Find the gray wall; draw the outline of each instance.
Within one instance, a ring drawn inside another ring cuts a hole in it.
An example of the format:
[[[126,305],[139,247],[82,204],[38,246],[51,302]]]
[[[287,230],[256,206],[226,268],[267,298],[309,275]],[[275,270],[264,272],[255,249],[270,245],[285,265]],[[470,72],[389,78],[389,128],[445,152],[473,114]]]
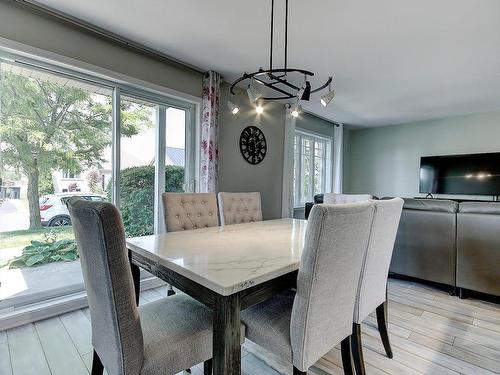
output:
[[[302,112],[296,120],[295,124],[296,128],[302,129],[308,131],[309,131],[333,138],[334,134],[334,125],[333,123],[313,115],[308,113]]]
[[[125,47],[120,46],[95,36],[95,35],[77,28],[57,19],[29,9],[24,6],[8,0],[0,0],[0,37],[8,39],[91,64],[133,77],[185,93],[199,97],[201,96],[201,75],[178,67],[148,56],[141,55]]]
[[[227,102],[229,98],[229,85],[223,84],[221,88],[222,92],[220,125],[219,130],[219,191],[234,192],[248,192],[257,191],[261,193],[264,219],[273,219],[281,217],[282,196],[282,181],[285,113],[283,103],[265,102],[263,114],[259,115],[255,113],[254,107],[250,105],[245,91],[239,89],[237,99],[241,109],[237,115],[233,115],[227,108]],[[239,138],[243,128],[254,125],[262,129],[267,141],[268,148],[265,159],[259,165],[251,165],[244,160],[239,150]]]
[[[353,193],[370,193],[380,196],[398,196],[411,197],[419,195],[419,165],[421,156],[487,152],[500,151],[500,111],[490,112],[408,124],[367,129],[351,130],[349,134],[349,145],[347,151],[348,169],[344,186],[345,191]]]

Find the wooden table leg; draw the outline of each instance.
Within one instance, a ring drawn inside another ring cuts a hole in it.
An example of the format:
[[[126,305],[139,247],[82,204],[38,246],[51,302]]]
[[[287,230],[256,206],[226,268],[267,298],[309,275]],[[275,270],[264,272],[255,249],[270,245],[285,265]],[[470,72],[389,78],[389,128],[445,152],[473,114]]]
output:
[[[229,296],[224,296],[218,295],[215,297],[213,313],[213,375],[241,375],[241,351],[240,310],[241,306],[239,293]]]
[[[132,275],[134,286],[136,301],[137,306],[139,306],[140,290],[140,268],[136,264],[132,263],[131,258],[131,254],[129,250],[129,257]]]

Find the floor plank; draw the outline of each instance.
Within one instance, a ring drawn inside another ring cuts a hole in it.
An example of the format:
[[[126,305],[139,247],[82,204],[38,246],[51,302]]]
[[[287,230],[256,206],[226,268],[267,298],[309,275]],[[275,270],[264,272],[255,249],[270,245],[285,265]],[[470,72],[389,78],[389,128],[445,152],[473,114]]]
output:
[[[473,299],[461,300],[433,287],[403,280],[389,280],[389,334],[394,354],[394,359],[387,358],[379,336],[375,314],[371,314],[363,323],[362,328],[366,370],[368,375],[431,375],[483,375],[500,374],[500,305]],[[54,374],[86,374],[90,371],[92,356],[90,314],[87,308],[36,323],[19,327],[0,334],[0,375],[49,374],[51,369]],[[291,364],[247,340],[242,349],[242,375],[290,375]],[[343,375],[340,351],[337,347],[320,359],[309,371],[308,375]],[[166,286],[141,292],[141,303],[150,303],[166,296]],[[203,364],[192,367],[192,375],[203,375]]]
[[[81,356],[89,353],[93,351],[93,348],[91,342],[91,326],[89,321],[81,310],[78,310],[73,312],[61,315],[60,317],[62,322],[72,341]]]
[[[450,345],[417,333],[412,333],[409,339],[412,341],[438,352],[442,353],[485,369],[496,373],[500,373],[500,362],[485,357],[456,346]]]
[[[475,342],[457,337],[454,342],[453,345],[457,347],[461,348],[471,353],[479,354],[484,357],[492,359],[496,361],[500,362],[500,351],[486,347]]]
[[[0,345],[0,375],[12,375],[12,369],[11,365],[9,347],[7,342],[1,342]]]
[[[10,352],[11,363],[13,372],[14,375],[30,375],[34,374],[41,375],[50,375],[50,370],[41,345],[34,324],[29,324],[11,329],[7,331],[7,335]]]
[[[442,366],[429,360],[404,349],[397,345],[398,341],[396,337],[392,341],[392,348],[394,356],[394,360],[419,372],[430,375],[459,375],[459,373]],[[363,346],[377,353],[381,356],[385,356],[385,352],[380,337],[373,337],[363,333],[362,338]]]
[[[59,317],[55,317],[35,323],[36,329],[52,374],[55,375],[65,375],[69,374],[78,375],[88,375],[88,371],[82,359]]]

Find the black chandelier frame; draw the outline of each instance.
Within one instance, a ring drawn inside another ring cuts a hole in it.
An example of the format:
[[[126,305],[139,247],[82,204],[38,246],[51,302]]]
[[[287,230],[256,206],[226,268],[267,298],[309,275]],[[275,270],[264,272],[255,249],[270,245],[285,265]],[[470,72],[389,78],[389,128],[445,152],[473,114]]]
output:
[[[297,92],[302,89],[287,80],[288,74],[299,74],[303,75],[306,82],[308,77],[313,77],[314,73],[308,70],[293,68],[288,68],[287,64],[288,52],[288,6],[289,0],[285,0],[286,8],[285,14],[284,63],[284,68],[273,68],[273,46],[274,24],[274,0],[271,0],[271,15],[270,28],[271,32],[270,45],[269,69],[260,68],[257,72],[245,73],[231,84],[230,92],[234,97],[235,93],[234,88],[239,84],[249,79],[251,85],[254,81],[281,94],[281,96],[261,97],[260,100],[272,101],[273,100],[285,100],[297,98]],[[330,76],[325,83],[316,89],[311,89],[310,93],[314,93],[322,90],[330,86],[333,80]],[[296,91],[291,93],[287,88]]]

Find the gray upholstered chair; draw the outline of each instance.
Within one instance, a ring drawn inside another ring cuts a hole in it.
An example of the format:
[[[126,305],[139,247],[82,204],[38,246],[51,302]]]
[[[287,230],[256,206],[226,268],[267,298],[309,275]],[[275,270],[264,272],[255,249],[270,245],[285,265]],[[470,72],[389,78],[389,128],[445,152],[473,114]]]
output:
[[[387,328],[387,281],[392,254],[404,202],[400,197],[389,200],[377,200],[371,201],[375,206],[375,210],[369,245],[363,264],[354,311],[353,324],[353,334],[351,339],[353,359],[357,375],[365,375],[361,338],[361,324],[369,314],[376,310],[378,327],[384,347],[388,357],[392,359],[392,351],[390,345]]]
[[[220,210],[221,225],[226,225],[262,221],[261,196],[259,192],[241,193],[234,193],[220,192],[218,195],[219,210]]]
[[[275,353],[292,363],[294,367],[294,374],[305,374],[310,367],[340,342],[345,374],[352,374],[350,339],[352,331],[352,320],[361,268],[367,249],[375,208],[372,202],[337,205],[315,205],[312,209],[306,229],[305,242],[298,274],[296,292],[289,291],[242,311],[241,315],[242,321],[246,327],[246,338]]]
[[[182,294],[162,299],[145,305],[138,308],[136,298],[137,283],[135,287],[125,241],[125,234],[120,215],[117,209],[111,203],[86,201],[78,198],[70,198],[67,202],[79,251],[82,270],[90,308],[94,354],[91,374],[103,374],[103,366],[109,375],[136,374],[175,374],[198,363],[205,361],[208,374],[210,369],[212,353],[212,315],[211,310],[188,296]]]
[[[162,193],[164,212],[165,224],[167,232],[171,232],[217,226],[219,225],[216,197],[214,193]]]
[[[167,192],[162,194],[164,213],[165,227],[167,232],[171,232],[194,229],[217,226],[219,225],[216,197],[214,193],[171,193]],[[168,285],[167,295],[170,296],[175,294],[172,286]]]
[[[373,196],[368,194],[345,194],[329,193],[325,193],[323,199],[323,204],[337,204],[354,203],[367,201],[373,198]]]

